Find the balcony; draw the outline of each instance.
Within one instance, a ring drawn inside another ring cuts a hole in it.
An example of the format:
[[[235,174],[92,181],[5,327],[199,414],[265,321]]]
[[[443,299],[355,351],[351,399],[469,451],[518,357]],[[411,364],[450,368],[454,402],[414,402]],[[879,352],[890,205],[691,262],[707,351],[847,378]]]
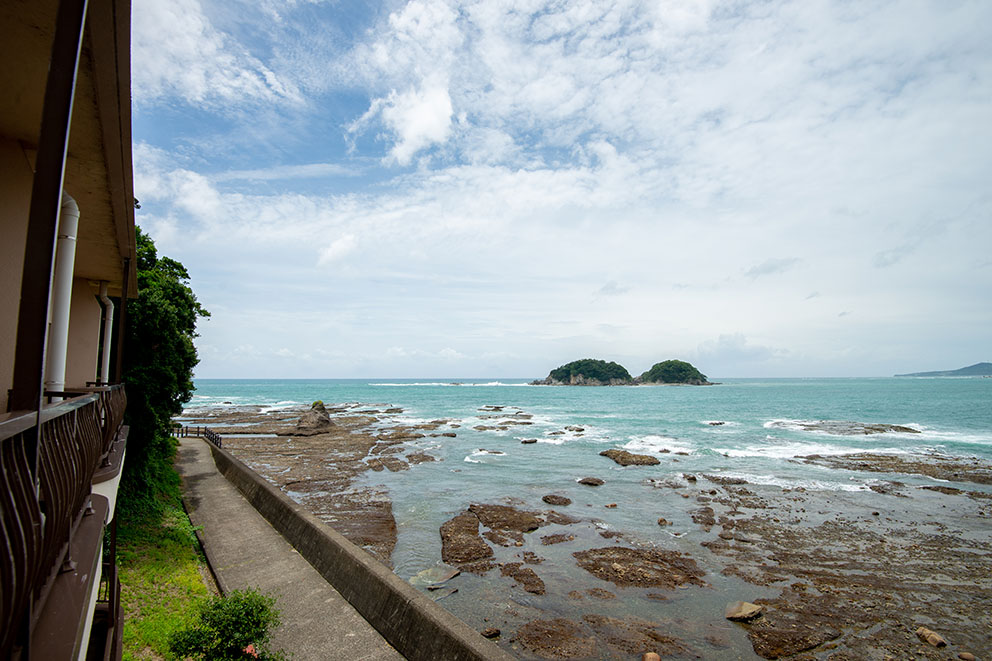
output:
[[[66,398],[46,405],[41,411],[0,414],[0,520],[6,557],[0,568],[0,658],[27,659],[119,659],[121,622],[113,519],[128,428],[121,426],[127,399],[122,385],[85,388],[69,393],[45,393],[49,399]],[[104,530],[110,528],[108,557],[104,557]]]

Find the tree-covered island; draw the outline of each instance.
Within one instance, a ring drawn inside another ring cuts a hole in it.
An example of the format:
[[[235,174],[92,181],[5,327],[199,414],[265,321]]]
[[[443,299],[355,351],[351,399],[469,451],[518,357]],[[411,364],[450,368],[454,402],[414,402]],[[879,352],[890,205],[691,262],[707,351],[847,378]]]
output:
[[[675,384],[698,385],[712,385],[700,371],[688,362],[673,359],[657,363],[639,377],[638,381],[647,384]]]
[[[662,384],[697,385],[712,385],[702,373],[689,363],[677,360],[669,360],[658,363],[638,377],[632,377],[627,369],[615,362],[588,358],[571,362],[552,370],[545,379],[533,381],[531,385],[564,385],[595,386],[618,385]]]

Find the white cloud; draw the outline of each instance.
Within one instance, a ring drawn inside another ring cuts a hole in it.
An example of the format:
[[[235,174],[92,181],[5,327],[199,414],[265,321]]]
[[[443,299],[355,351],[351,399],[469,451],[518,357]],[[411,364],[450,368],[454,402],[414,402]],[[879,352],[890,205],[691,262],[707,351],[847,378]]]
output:
[[[177,97],[190,104],[225,105],[240,106],[247,102],[301,101],[298,91],[268,68],[233,39],[213,27],[198,0],[145,0],[135,4],[132,16],[132,86],[138,104],[151,103],[159,99]]]
[[[447,90],[443,84],[436,81],[425,81],[419,89],[410,89],[402,93],[391,93],[382,105],[381,112],[383,122],[396,135],[396,142],[390,153],[391,158],[401,165],[407,165],[418,151],[435,144],[443,143],[450,133],[451,126],[452,106]]]
[[[349,99],[353,112],[342,122],[354,153],[332,152],[323,141],[295,162],[278,139],[279,159],[210,165],[209,135],[192,132],[190,153],[139,143],[135,149],[136,191],[145,206],[138,218],[198,273],[214,306],[235,296],[243,308],[282,321],[261,329],[244,319],[239,328],[255,346],[316,346],[330,338],[354,351],[324,360],[353,375],[402,357],[412,372],[447,359],[450,370],[494,369],[493,346],[532,374],[546,373],[546,361],[610,352],[650,365],[660,349],[707,356],[713,374],[828,370],[866,363],[876,337],[902,337],[905,351],[923,351],[929,319],[968,319],[951,330],[931,328],[930,337],[968,335],[992,321],[979,303],[992,291],[992,269],[975,269],[992,237],[992,204],[983,175],[992,168],[992,46],[981,28],[992,19],[992,5],[975,0],[946,5],[915,3],[742,2],[568,2],[405,2],[331,50],[309,53],[304,76],[326,75],[291,126],[307,139],[328,132],[328,114]],[[200,33],[210,62],[194,81],[238,69],[261,71],[230,37],[204,25]],[[136,86],[136,101],[180,93],[163,73],[158,88]],[[266,62],[278,80],[291,80],[294,61]],[[277,91],[248,87],[244,108]],[[295,7],[285,5],[273,30],[292,24]],[[357,163],[362,174],[345,181],[339,168]],[[221,84],[214,99],[234,99]],[[312,311],[303,323],[289,312]],[[734,332],[707,343],[723,327]]]
[[[800,264],[802,260],[797,258],[770,258],[761,263],[750,268],[745,272],[745,276],[753,279],[763,276],[779,274],[789,270]]]
[[[318,264],[328,264],[340,260],[357,249],[358,242],[353,234],[346,234],[335,239],[321,252],[318,260]]]

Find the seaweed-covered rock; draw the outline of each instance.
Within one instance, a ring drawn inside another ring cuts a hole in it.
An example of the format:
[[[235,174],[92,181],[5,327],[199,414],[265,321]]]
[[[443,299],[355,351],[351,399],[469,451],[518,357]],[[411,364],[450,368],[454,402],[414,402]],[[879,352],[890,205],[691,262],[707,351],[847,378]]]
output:
[[[693,559],[678,552],[655,549],[637,549],[622,547],[606,547],[572,553],[579,566],[602,580],[609,581],[621,587],[662,587],[671,589],[686,584],[706,586],[701,577],[706,573],[701,570]]]
[[[492,549],[482,538],[479,534],[479,519],[473,512],[463,512],[443,524],[440,529],[440,533],[442,541],[442,559],[446,564],[463,565],[491,557],[495,554]]]
[[[624,450],[616,449],[610,449],[598,453],[602,456],[608,457],[621,466],[642,465],[656,465],[661,463],[659,459],[650,455],[636,454]]]
[[[549,620],[534,620],[522,626],[517,632],[515,639],[528,651],[541,658],[553,659],[585,658],[593,655],[596,648],[595,639],[586,631],[573,621],[561,618]]]

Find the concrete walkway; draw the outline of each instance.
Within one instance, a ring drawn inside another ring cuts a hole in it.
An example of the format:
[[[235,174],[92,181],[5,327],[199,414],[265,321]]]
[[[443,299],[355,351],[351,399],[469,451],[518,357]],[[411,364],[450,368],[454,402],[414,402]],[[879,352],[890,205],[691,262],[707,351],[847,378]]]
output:
[[[404,658],[335,590],[268,523],[217,470],[207,442],[197,437],[181,438],[175,465],[183,478],[183,498],[193,526],[203,526],[199,533],[208,559],[223,591],[252,587],[277,599],[276,607],[281,611],[282,623],[273,634],[271,648],[292,652],[294,660],[398,660]]]

